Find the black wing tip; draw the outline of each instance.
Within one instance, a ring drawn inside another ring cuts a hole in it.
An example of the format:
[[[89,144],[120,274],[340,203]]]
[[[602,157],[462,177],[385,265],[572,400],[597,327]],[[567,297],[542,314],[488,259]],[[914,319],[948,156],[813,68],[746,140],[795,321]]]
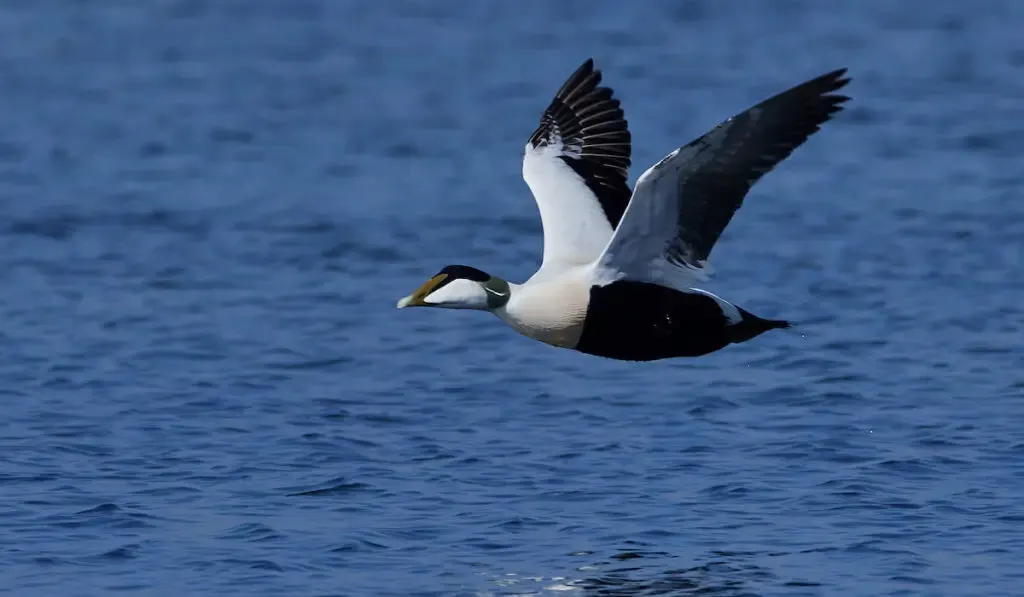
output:
[[[825,73],[793,86],[761,102],[756,107],[769,107],[790,111],[795,110],[805,119],[820,124],[830,119],[836,114],[844,109],[844,104],[852,99],[849,95],[834,93],[846,86],[853,78],[846,76],[848,69],[843,67]]]
[[[810,114],[818,115],[816,119],[820,125],[845,109],[844,104],[852,99],[849,95],[834,93],[849,84],[853,78],[846,76],[848,70],[845,66],[818,76],[794,87],[787,92],[784,92],[779,96],[794,92],[803,97],[804,108]]]
[[[846,76],[848,70],[845,66],[822,75],[808,82],[821,98],[827,100],[836,111],[841,111],[843,108],[842,104],[846,103],[852,99],[849,95],[833,93],[843,88],[852,81],[852,77]]]
[[[831,87],[830,90],[836,90],[845,86],[852,80],[852,77],[846,76],[848,71],[848,67],[842,67],[823,74],[810,80],[809,83],[830,83]]]
[[[589,58],[569,76],[555,94],[555,99],[571,104],[573,100],[581,96],[605,89],[601,84],[603,77],[601,70],[595,67],[593,58]]]
[[[599,82],[601,77],[601,73],[600,69],[595,68],[595,63],[593,58],[589,57],[566,79],[566,85],[573,82],[577,83],[572,87],[577,87],[589,77],[595,74]],[[573,89],[563,89],[568,92]]]
[[[628,123],[620,102],[612,88],[601,84],[602,72],[594,67],[594,57],[588,57],[565,81],[558,90],[542,117],[541,123],[531,136],[529,142],[536,148],[553,125],[558,126],[560,134],[577,137],[583,144],[581,155],[594,158],[600,155],[611,160],[618,166],[628,168],[630,164],[631,138],[628,134]],[[595,145],[601,147],[600,151],[594,151]],[[614,149],[609,143],[617,145]]]
[[[592,57],[588,57],[580,66],[576,71],[566,82],[576,80],[577,84],[573,88],[578,87],[592,77],[594,80],[592,86],[596,89],[599,85],[602,79],[602,73],[600,69],[595,67],[595,62]],[[565,89],[566,93],[571,93],[575,89]]]

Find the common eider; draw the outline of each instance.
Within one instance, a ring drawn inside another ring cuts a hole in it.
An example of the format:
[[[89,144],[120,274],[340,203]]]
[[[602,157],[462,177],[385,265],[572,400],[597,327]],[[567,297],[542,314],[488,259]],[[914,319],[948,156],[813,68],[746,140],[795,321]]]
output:
[[[754,184],[801,145],[850,98],[833,93],[848,84],[844,68],[808,80],[729,118],[702,136],[673,151],[641,175],[631,193],[626,179],[631,162],[631,137],[623,111],[611,88],[601,85],[602,73],[589,58],[562,84],[524,148],[523,177],[538,204],[543,227],[543,258],[539,270],[523,284],[513,283],[466,265],[448,265],[399,302],[397,308],[418,306],[490,311],[522,335],[552,345],[612,359],[639,361],[704,355],[754,338],[769,330],[790,327],[786,320],[762,318],[694,285],[708,278],[706,263],[712,248]]]

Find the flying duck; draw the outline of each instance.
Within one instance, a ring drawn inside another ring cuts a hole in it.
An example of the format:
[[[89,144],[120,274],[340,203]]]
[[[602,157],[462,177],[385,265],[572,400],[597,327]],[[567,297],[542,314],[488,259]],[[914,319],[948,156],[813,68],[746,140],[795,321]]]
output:
[[[774,96],[722,122],[706,134],[673,151],[642,174],[631,191],[626,180],[631,161],[631,137],[623,111],[611,88],[601,85],[602,75],[589,58],[562,84],[524,148],[523,177],[538,205],[543,227],[543,255],[540,269],[524,283],[516,284],[465,265],[447,265],[396,306],[488,310],[519,333],[551,345],[611,359],[638,361],[701,356],[790,325],[786,320],[761,318],[711,293],[691,286],[708,279],[707,260],[712,248],[754,184],[801,145],[850,98],[833,93],[848,84],[845,67],[814,78]]]

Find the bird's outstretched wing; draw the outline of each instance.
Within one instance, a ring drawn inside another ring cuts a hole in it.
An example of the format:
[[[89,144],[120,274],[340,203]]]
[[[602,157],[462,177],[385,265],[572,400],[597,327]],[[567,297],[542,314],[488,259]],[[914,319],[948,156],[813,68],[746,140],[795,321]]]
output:
[[[645,172],[638,180],[626,212],[598,263],[607,273],[666,283],[683,283],[704,277],[705,264],[712,249],[753,185],[793,152],[835,114],[849,97],[832,93],[848,84],[845,68],[812,79],[774,96],[726,120],[704,135],[671,153]]]
[[[539,125],[526,144],[523,162],[523,176],[539,207],[544,233],[544,252],[542,270],[554,271],[594,261],[606,246],[631,199],[626,179],[630,165],[631,145],[627,122],[612,89],[600,85],[602,74],[594,66],[593,59],[588,59],[563,84],[542,116]]]

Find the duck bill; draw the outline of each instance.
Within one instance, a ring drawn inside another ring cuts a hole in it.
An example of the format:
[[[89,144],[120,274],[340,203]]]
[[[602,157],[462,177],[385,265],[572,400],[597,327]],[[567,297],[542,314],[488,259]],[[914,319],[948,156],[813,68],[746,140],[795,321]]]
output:
[[[440,274],[431,278],[417,289],[411,294],[399,300],[396,305],[398,309],[409,307],[425,306],[429,305],[423,299],[427,296],[442,283],[448,274]]]

